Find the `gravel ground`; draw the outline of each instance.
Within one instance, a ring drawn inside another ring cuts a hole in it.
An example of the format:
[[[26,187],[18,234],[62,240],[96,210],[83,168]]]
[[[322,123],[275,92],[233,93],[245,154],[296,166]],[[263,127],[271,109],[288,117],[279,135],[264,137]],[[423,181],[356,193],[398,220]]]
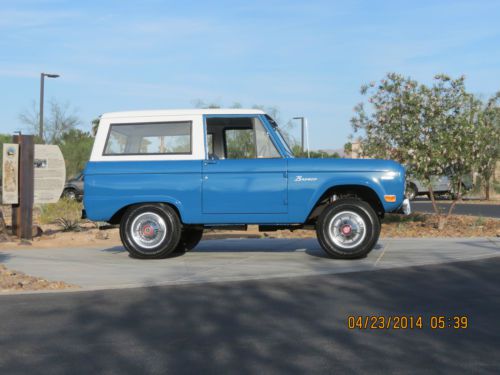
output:
[[[33,277],[17,271],[10,270],[1,264],[0,265],[0,292],[22,291],[45,290],[55,290],[71,288],[76,288],[76,287],[60,281],[49,281],[41,278]]]

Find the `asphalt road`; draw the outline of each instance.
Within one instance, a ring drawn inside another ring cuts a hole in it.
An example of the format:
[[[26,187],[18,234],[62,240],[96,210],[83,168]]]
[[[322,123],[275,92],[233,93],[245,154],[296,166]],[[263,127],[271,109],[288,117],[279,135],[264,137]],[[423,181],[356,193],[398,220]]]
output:
[[[457,203],[452,213],[463,215],[469,215],[489,217],[500,218],[500,204],[483,204],[461,203]],[[433,209],[431,201],[417,201],[411,201],[412,212],[433,213]],[[451,202],[444,203],[439,201],[438,206],[443,212],[447,212],[447,211]]]
[[[333,275],[236,282],[214,283],[57,294],[15,295],[0,297],[0,374],[166,374],[200,374],[223,373],[251,374],[354,373],[364,372],[385,374],[390,373],[499,373],[500,329],[499,313],[500,309],[500,256],[484,260]],[[411,330],[349,330],[346,325],[348,315],[392,315],[424,316],[424,328]],[[431,315],[468,315],[469,328],[461,330],[431,330],[428,322]]]

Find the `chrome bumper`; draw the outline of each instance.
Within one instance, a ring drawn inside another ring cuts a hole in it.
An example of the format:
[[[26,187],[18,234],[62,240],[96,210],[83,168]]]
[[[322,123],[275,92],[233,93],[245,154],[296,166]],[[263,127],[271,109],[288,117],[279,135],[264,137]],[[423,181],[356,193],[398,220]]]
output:
[[[397,212],[406,215],[410,215],[411,213],[411,205],[409,199],[405,198],[401,206]]]

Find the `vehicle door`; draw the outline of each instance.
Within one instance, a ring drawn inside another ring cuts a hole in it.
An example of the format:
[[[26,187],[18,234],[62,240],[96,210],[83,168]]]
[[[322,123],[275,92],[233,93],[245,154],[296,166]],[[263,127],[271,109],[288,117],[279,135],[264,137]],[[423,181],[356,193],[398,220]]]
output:
[[[206,116],[207,134],[212,134],[211,141],[216,144],[221,143],[219,155],[207,155],[202,171],[202,205],[204,214],[278,214],[287,213],[287,184],[286,161],[279,152],[267,128],[258,115],[250,116],[217,116]]]

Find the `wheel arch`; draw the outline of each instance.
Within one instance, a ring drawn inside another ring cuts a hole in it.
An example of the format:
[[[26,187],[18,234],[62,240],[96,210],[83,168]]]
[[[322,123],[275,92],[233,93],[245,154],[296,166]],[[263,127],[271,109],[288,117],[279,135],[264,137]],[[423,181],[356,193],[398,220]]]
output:
[[[144,205],[149,204],[161,204],[169,206],[174,209],[180,220],[183,224],[181,212],[178,206],[172,202],[166,201],[145,201],[143,202],[138,202],[129,204],[121,208],[111,216],[111,218],[107,221],[111,224],[120,224],[122,218],[126,211],[131,207]]]
[[[354,184],[344,184],[342,185],[337,185],[329,187],[316,201],[307,218],[308,223],[314,222],[319,216],[325,207],[330,203],[333,197],[337,196],[337,199],[344,198],[356,198],[367,202],[372,207],[379,217],[383,217],[385,213],[384,207],[376,191],[372,188],[370,186]]]

